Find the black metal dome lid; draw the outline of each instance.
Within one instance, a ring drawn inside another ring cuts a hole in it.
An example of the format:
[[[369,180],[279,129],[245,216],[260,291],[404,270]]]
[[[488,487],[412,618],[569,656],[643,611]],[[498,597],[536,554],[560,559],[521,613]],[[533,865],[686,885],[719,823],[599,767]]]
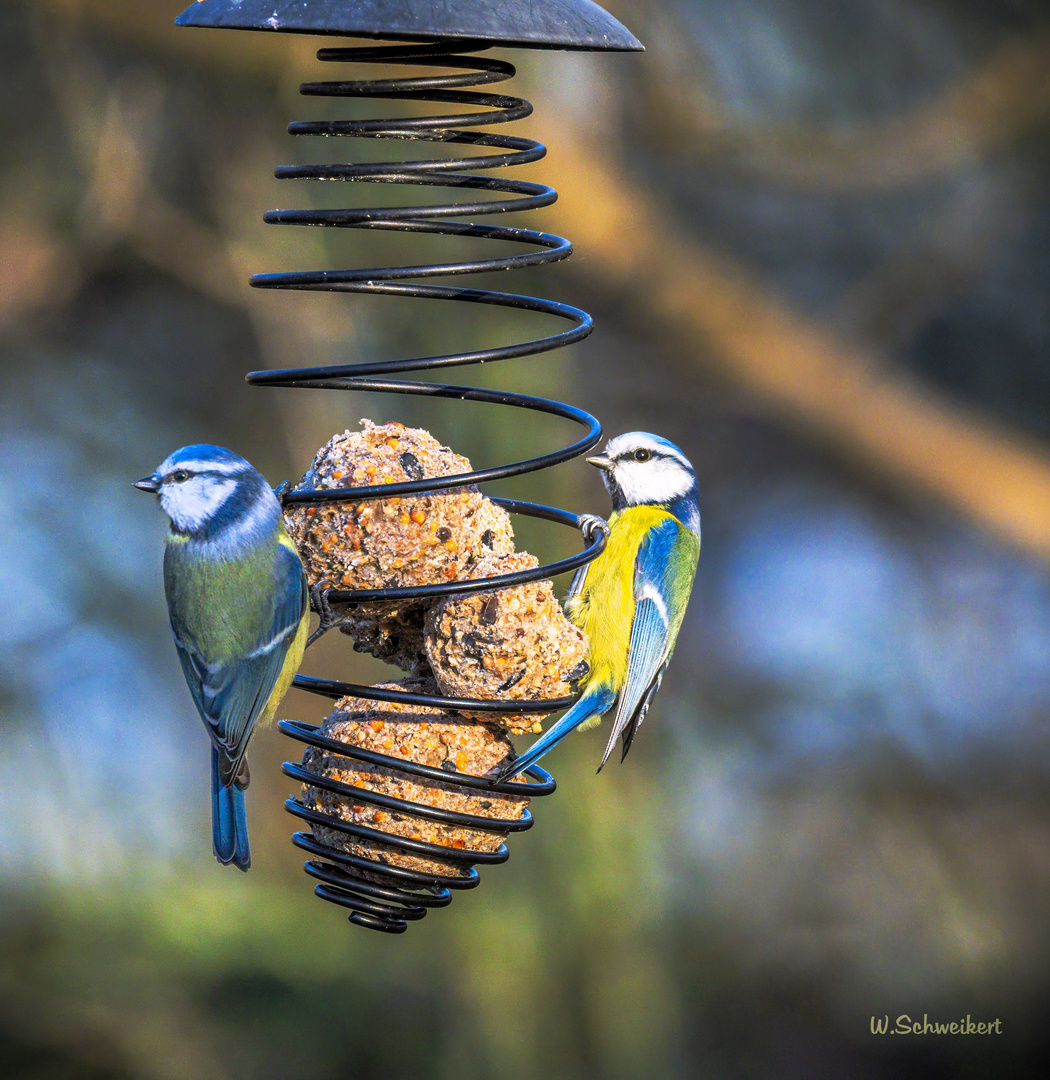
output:
[[[537,48],[615,51],[641,51],[643,45],[619,22],[591,0],[197,0],[175,20],[178,26],[187,26],[340,35],[397,40],[480,39],[499,44]]]

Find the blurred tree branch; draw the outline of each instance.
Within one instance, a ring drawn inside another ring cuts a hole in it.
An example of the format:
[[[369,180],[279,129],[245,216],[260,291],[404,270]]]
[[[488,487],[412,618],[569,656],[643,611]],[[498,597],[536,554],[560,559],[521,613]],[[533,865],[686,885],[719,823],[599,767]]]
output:
[[[1050,558],[1050,457],[1046,449],[883,369],[878,358],[796,313],[757,284],[743,268],[689,240],[649,191],[638,187],[621,168],[588,143],[585,131],[561,132],[549,139],[551,150],[544,173],[562,196],[550,212],[583,254],[578,268],[637,307],[639,317],[657,322],[682,341],[697,366],[711,364],[732,381],[761,397],[811,432],[907,486],[926,491],[1017,546]]]
[[[736,121],[713,104],[710,95],[695,93],[696,76],[683,65],[696,62],[692,52],[682,57],[678,67],[652,63],[643,70],[644,99],[653,122],[645,127],[652,142],[672,148],[677,158],[747,169],[774,178],[778,185],[793,184],[814,192],[865,194],[893,190],[954,172],[995,155],[1050,119],[1050,29],[1025,37],[1014,37],[995,50],[985,63],[919,109],[847,133]]]
[[[1016,212],[1016,190],[1008,190],[1001,177],[982,172],[966,176],[951,188],[934,211],[900,246],[844,291],[830,315],[831,327],[848,339],[866,344],[887,355],[906,346],[916,333],[956,298],[972,288],[997,251],[1007,246],[1023,226],[1023,217]]]

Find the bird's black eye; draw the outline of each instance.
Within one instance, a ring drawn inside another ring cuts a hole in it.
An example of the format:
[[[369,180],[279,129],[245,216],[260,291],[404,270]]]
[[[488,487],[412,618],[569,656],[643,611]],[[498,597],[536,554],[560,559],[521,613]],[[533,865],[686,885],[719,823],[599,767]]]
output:
[[[634,454],[634,459],[639,462],[645,462],[650,460],[652,456],[652,452],[646,448],[638,448]]]
[[[180,470],[173,472],[172,479],[176,482],[184,482],[190,478],[190,473],[185,470]]]

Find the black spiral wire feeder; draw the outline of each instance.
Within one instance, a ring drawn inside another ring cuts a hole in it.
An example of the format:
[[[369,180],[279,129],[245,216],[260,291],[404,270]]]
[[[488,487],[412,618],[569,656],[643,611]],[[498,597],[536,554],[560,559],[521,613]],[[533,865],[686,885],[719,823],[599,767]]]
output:
[[[499,257],[438,264],[266,274],[251,278],[254,287],[419,297],[545,313],[569,322],[569,328],[540,338],[486,350],[373,363],[255,372],[246,377],[256,385],[397,393],[487,402],[559,416],[582,426],[586,434],[563,449],[508,464],[457,475],[362,487],[280,492],[284,505],[321,504],[393,497],[458,487],[534,472],[580,456],[600,442],[601,426],[593,416],[573,406],[535,396],[494,389],[390,379],[391,374],[477,364],[540,354],[580,340],[592,332],[592,319],[580,309],[545,299],[499,291],[417,283],[418,279],[519,268],[567,259],[572,249],[567,239],[534,230],[451,220],[548,206],[558,197],[552,188],[539,183],[476,175],[476,171],[524,164],[544,157],[545,148],[533,139],[472,130],[529,116],[532,105],[520,98],[463,88],[510,79],[516,69],[503,60],[467,55],[489,47],[484,41],[320,49],[319,61],[425,66],[453,72],[402,78],[304,83],[303,95],[452,103],[482,110],[406,118],[291,123],[290,134],[435,142],[491,149],[491,154],[403,162],[281,166],[277,178],[430,186],[496,194],[502,197],[405,208],[277,210],[264,215],[268,223],[430,234],[514,242],[535,249]],[[335,850],[318,842],[312,833],[296,832],[292,842],[314,856],[304,867],[317,880],[316,895],[351,910],[350,922],[389,933],[400,933],[430,908],[449,904],[452,890],[475,887],[479,880],[475,865],[504,862],[508,854],[505,843],[495,852],[457,850],[382,832],[310,808],[293,796],[285,808],[303,821],[406,852],[463,866],[463,876],[451,877],[400,868]],[[515,500],[495,499],[506,510],[583,530],[586,546],[579,554],[535,568],[482,579],[401,588],[324,591],[313,598],[327,630],[330,605],[426,598],[511,587],[575,570],[593,560],[605,546],[606,531],[568,511]],[[554,778],[536,765],[525,772],[530,782],[502,782],[433,768],[328,739],[314,726],[283,721],[279,728],[291,738],[326,751],[415,778],[473,790],[531,797],[553,793]],[[351,696],[462,711],[501,713],[548,713],[568,706],[573,699],[522,702],[446,698],[297,675],[294,686],[327,697]],[[531,813],[516,820],[494,819],[440,809],[346,785],[287,762],[283,772],[296,781],[401,813],[454,826],[503,833],[527,830],[532,824]]]

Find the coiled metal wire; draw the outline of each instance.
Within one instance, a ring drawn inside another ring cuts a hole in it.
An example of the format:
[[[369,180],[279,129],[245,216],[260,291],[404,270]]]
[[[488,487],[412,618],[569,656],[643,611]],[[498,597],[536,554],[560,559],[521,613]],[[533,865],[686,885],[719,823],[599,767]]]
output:
[[[586,432],[572,444],[539,456],[458,475],[350,488],[280,492],[284,506],[388,498],[460,487],[538,471],[583,455],[601,440],[601,424],[587,412],[559,401],[503,390],[395,379],[391,375],[479,364],[540,354],[582,340],[593,328],[591,317],[580,309],[550,300],[500,291],[423,283],[424,279],[528,267],[568,258],[572,245],[562,237],[530,229],[479,224],[461,219],[539,208],[554,203],[558,194],[546,184],[477,174],[540,160],[547,150],[533,139],[475,130],[528,117],[533,107],[521,98],[464,88],[500,82],[514,76],[514,66],[503,60],[473,55],[489,47],[483,42],[462,41],[354,48],[324,48],[317,55],[322,62],[421,66],[443,71],[397,78],[306,83],[300,89],[307,96],[437,102],[469,107],[466,112],[387,119],[308,121],[289,124],[290,135],[403,140],[461,145],[482,151],[468,156],[396,162],[281,166],[274,174],[281,179],[441,187],[471,194],[462,200],[424,206],[271,211],[263,219],[271,224],[386,231],[510,242],[528,249],[517,254],[430,264],[259,274],[250,281],[257,288],[414,297],[495,306],[556,316],[570,325],[559,332],[490,349],[372,363],[253,372],[246,379],[255,385],[407,394],[485,402],[557,416],[579,424]],[[317,880],[316,895],[351,910],[350,921],[383,932],[400,933],[432,907],[448,905],[452,891],[478,885],[477,865],[506,861],[506,844],[494,852],[459,850],[392,835],[309,808],[293,797],[285,808],[303,821],[402,851],[462,866],[462,876],[450,877],[401,868],[333,849],[319,842],[312,832],[296,832],[292,842],[313,856],[304,869]],[[489,578],[402,588],[351,590],[327,589],[314,597],[317,608],[327,614],[328,605],[427,598],[510,587],[575,570],[596,557],[605,545],[605,533],[590,528],[574,513],[518,500],[494,499],[509,511],[584,530],[585,546],[581,553],[543,566]],[[554,791],[554,778],[536,765],[526,772],[529,782],[495,782],[368,751],[321,735],[315,726],[283,721],[280,730],[300,742],[419,780],[517,796],[540,797]],[[351,696],[462,711],[500,713],[548,713],[570,705],[572,698],[527,702],[459,699],[297,676],[295,687],[329,697]],[[528,830],[534,820],[529,812],[516,821],[485,818],[414,803],[347,785],[286,761],[284,774],[315,787],[421,819],[499,833]]]

